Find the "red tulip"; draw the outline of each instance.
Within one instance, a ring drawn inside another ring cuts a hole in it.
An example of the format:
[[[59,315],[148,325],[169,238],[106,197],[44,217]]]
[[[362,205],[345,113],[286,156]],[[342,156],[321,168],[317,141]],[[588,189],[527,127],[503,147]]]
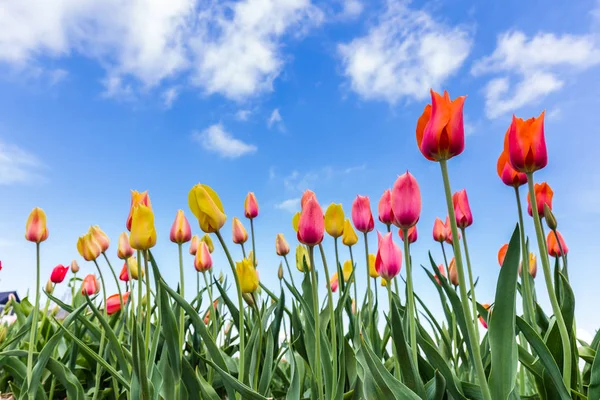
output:
[[[392,233],[390,232],[383,236],[379,242],[378,250],[375,263],[375,268],[378,274],[388,282],[401,272],[402,260],[402,253],[399,247],[393,242]]]
[[[408,229],[408,237],[409,243],[415,243],[418,237],[417,229],[416,225]],[[402,229],[399,230],[399,235],[402,240],[404,241],[404,234]]]
[[[52,283],[58,284],[59,283],[63,282],[69,269],[69,267],[61,265],[57,265],[52,271],[50,279]]]
[[[505,135],[504,146],[503,151],[499,157],[497,163],[497,172],[503,183],[509,186],[518,187],[526,183],[527,183],[527,175],[514,169],[510,162],[509,144],[509,140],[510,126]]]
[[[192,236],[191,228],[189,222],[185,216],[183,210],[178,210],[170,232],[170,240],[175,243],[181,244],[189,242],[191,240]]]
[[[509,131],[508,139],[510,163],[515,170],[526,173],[532,173],[545,167],[548,161],[547,152],[544,134],[544,118],[545,112],[542,112],[539,117],[526,120],[513,116],[512,122]]]
[[[551,211],[552,209],[552,201],[554,192],[549,185],[545,182],[539,184],[535,183],[534,189],[537,206],[538,215],[542,218],[544,218],[544,204],[547,204]],[[529,193],[527,197],[528,207],[528,214],[532,217],[532,208],[531,201]]]
[[[129,281],[129,277],[128,273],[127,262],[125,262],[120,273],[119,278],[120,280],[125,282]]]
[[[363,196],[358,195],[354,201],[352,205],[352,220],[355,227],[358,231],[365,233],[372,231],[374,228],[374,221],[371,210],[369,197]]]
[[[502,267],[508,248],[508,244],[504,244],[500,249],[498,253],[498,262],[500,266],[501,267]]]
[[[391,190],[387,188],[384,192],[379,202],[378,207],[378,217],[381,222],[388,226],[392,224],[394,220],[394,216],[392,208],[391,199]]]
[[[446,227],[442,221],[438,218],[435,219],[433,230],[433,236],[434,240],[441,243],[445,241],[447,238],[447,231]]]
[[[95,275],[92,274],[88,274],[84,279],[82,283],[82,295],[86,295],[87,294],[89,296],[98,293],[99,289],[99,287],[97,279]]]
[[[259,210],[258,204],[255,196],[253,192],[249,192],[245,200],[244,208],[245,210],[245,214],[246,218],[252,219],[258,216]]]
[[[314,194],[310,196],[304,205],[299,221],[297,236],[298,240],[305,245],[312,246],[316,245],[322,242],[324,235],[325,226],[324,225],[324,214]]]
[[[427,105],[417,123],[416,134],[418,146],[423,155],[428,159],[434,161],[447,160],[462,153],[464,149],[464,136],[463,107],[466,96],[459,97],[454,100],[450,100],[449,94],[445,90],[443,96],[431,90],[432,101],[432,105]]]
[[[106,310],[108,315],[111,315],[121,310],[121,300],[119,295],[118,293],[112,295],[107,298],[106,303]],[[127,303],[130,292],[127,292],[123,294],[122,299],[123,304]]]
[[[470,208],[466,191],[467,190],[463,189],[452,196],[454,207],[457,226],[462,229],[463,229],[473,224],[473,217]]]
[[[415,225],[419,220],[421,209],[421,198],[419,186],[414,176],[408,172],[398,177],[392,189],[392,208],[394,216],[394,224],[401,229],[407,229]]]
[[[556,230],[556,234],[553,232],[549,232],[547,238],[547,246],[549,255],[553,257],[561,257],[568,253],[568,248],[564,239],[560,232]],[[556,237],[558,235],[558,242]],[[560,251],[562,246],[562,252]],[[560,242],[560,247],[559,245]]]

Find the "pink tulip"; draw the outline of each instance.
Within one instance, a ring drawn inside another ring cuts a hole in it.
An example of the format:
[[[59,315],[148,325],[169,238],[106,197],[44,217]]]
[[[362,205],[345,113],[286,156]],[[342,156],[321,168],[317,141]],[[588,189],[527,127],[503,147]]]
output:
[[[199,272],[204,272],[210,270],[212,267],[212,257],[210,253],[209,249],[207,245],[204,241],[201,241],[198,248],[194,262],[195,269]]]
[[[331,291],[334,292],[336,292],[339,286],[339,281],[338,274],[336,273],[334,273],[329,283],[331,287]]]
[[[314,192],[310,190],[306,190],[303,194],[301,200],[301,209],[303,210],[306,204],[310,198],[314,198],[316,201],[316,196]]]
[[[415,243],[418,237],[417,229],[416,225],[408,229],[408,237],[409,243]],[[404,234],[402,229],[399,230],[399,235],[402,241],[403,240],[404,242]]]
[[[365,233],[372,231],[374,228],[374,221],[371,210],[370,205],[370,199],[366,196],[362,196],[358,195],[354,201],[352,207],[352,220],[355,227],[358,231]]]
[[[473,224],[473,218],[469,204],[467,194],[465,188],[452,196],[454,207],[457,226],[462,229],[463,229]]]
[[[57,265],[52,271],[50,279],[52,283],[58,284],[59,283],[63,282],[69,269],[70,268],[62,265]]]
[[[414,177],[408,172],[398,177],[393,187],[391,199],[394,218],[394,224],[401,229],[407,229],[415,225],[419,220],[421,209],[421,197],[418,183]]]
[[[391,199],[392,195],[391,194],[391,190],[387,188],[384,192],[379,202],[378,207],[379,220],[383,223],[388,226],[392,224],[394,220],[394,216],[392,208]]]
[[[171,228],[170,235],[170,239],[172,242],[180,244],[189,242],[192,238],[192,234],[190,225],[187,219],[184,214],[183,210],[178,210],[175,220]]]
[[[316,245],[322,242],[324,235],[325,226],[324,225],[324,214],[314,194],[310,196],[304,205],[299,221],[297,236],[298,240],[305,245],[312,246]]]
[[[258,204],[255,196],[253,192],[249,192],[245,200],[244,208],[245,210],[245,214],[246,218],[252,219],[258,216],[259,210]]]
[[[199,237],[196,235],[194,235],[191,240],[189,251],[190,254],[195,256],[197,253],[198,248],[201,241]]]
[[[444,242],[447,238],[447,231],[444,222],[438,218],[437,217],[434,223],[433,234],[433,236],[434,240],[438,242]]]
[[[232,223],[232,241],[236,244],[241,244],[245,243],[248,239],[248,233],[239,219],[234,217]]]
[[[390,282],[400,272],[402,264],[402,253],[399,247],[393,242],[392,233],[386,233],[380,241],[375,263],[376,272],[388,282]]]

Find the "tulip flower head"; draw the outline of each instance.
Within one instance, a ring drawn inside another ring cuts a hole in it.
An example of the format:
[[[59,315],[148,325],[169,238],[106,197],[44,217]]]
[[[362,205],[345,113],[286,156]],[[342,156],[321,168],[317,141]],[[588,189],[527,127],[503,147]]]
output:
[[[292,219],[292,226],[295,232],[298,232],[298,227],[301,214],[301,212],[296,212],[298,213],[295,213]]]
[[[70,268],[62,265],[58,265],[52,270],[51,274],[50,279],[51,282],[57,284],[63,282],[69,269]]]
[[[184,210],[178,210],[170,232],[170,240],[174,243],[181,244],[189,242],[191,240],[192,234],[190,225],[187,219],[184,214]]]
[[[95,225],[95,226],[90,227],[89,232],[97,243],[100,245],[102,251],[101,252],[103,253],[109,248],[110,244],[110,240],[106,234],[101,230],[99,226]]]
[[[497,171],[498,175],[502,181],[505,185],[514,187],[516,188],[526,183],[527,183],[527,176],[525,173],[515,170],[510,161],[509,138],[510,126],[505,135],[504,146],[503,151],[499,157],[497,163]]]
[[[38,243],[38,244],[44,241],[48,238],[49,233],[47,228],[46,215],[44,211],[40,208],[35,207],[32,211],[29,216],[26,224],[26,228],[25,239],[31,242]]]
[[[399,176],[393,186],[391,199],[394,218],[394,225],[402,229],[408,229],[417,224],[420,217],[421,207],[421,198],[419,186],[414,176],[407,171],[404,175]]]
[[[438,270],[439,272],[434,275],[435,280],[437,281],[438,285],[441,285],[440,277],[444,277],[445,278],[447,277],[444,265],[443,264],[439,264],[441,265],[438,265]]]
[[[441,219],[437,218],[435,219],[433,230],[433,236],[434,240],[441,243],[447,240],[447,231],[446,227],[444,223]]]
[[[283,279],[284,275],[283,266],[281,262],[278,268],[278,279],[281,280]]]
[[[479,319],[479,320],[482,326],[486,329],[488,328],[488,324],[486,320],[480,314]],[[490,308],[490,304],[482,304],[482,305],[485,309],[489,311],[488,316],[488,321],[491,314]]]
[[[304,210],[304,208],[309,199],[314,198],[316,201],[316,195],[313,191],[309,190],[305,190],[301,198],[301,209]]]
[[[241,244],[245,243],[248,239],[248,234],[246,230],[241,222],[238,218],[234,217],[232,223],[232,241],[236,244]]]
[[[554,192],[549,185],[545,182],[542,183],[534,185],[534,189],[537,207],[537,211],[540,218],[544,218],[544,204],[552,211],[552,201]],[[528,207],[528,213],[531,217],[533,214],[531,201],[529,193],[527,197]]]
[[[46,284],[44,289],[47,294],[52,294],[54,289],[54,283],[50,280],[48,280]]]
[[[408,232],[408,240],[410,244],[415,243],[418,237],[418,234],[416,225],[408,229],[407,234]],[[399,234],[400,238],[404,241],[404,231],[401,229],[399,229]]]
[[[374,254],[369,254],[369,276],[372,278],[377,278],[380,276],[375,267],[376,261],[376,255]]]
[[[211,238],[207,233],[200,238],[200,241],[205,242],[207,245],[210,253],[212,254],[214,250],[214,246],[213,242]]]
[[[446,236],[447,234],[446,243],[453,245],[453,237],[451,227],[451,225],[448,217],[446,217],[445,225],[446,227]],[[462,236],[459,230],[458,233],[458,238],[459,242]]]
[[[355,227],[358,231],[365,233],[372,231],[374,228],[374,221],[371,210],[370,205],[370,201],[368,196],[362,196],[358,195],[354,201],[352,205],[352,220]]]
[[[332,292],[336,292],[338,288],[339,284],[339,281],[338,272],[335,272],[332,276],[329,282],[330,287],[331,285],[331,290]]]
[[[134,207],[132,219],[130,238],[130,246],[137,250],[147,250],[155,246],[157,237],[157,235],[154,223],[154,215],[152,209],[142,204]]]
[[[310,259],[307,248],[306,247],[302,245],[298,245],[296,249],[296,266],[297,268],[300,272],[309,271],[311,270],[311,266]],[[306,267],[307,269],[304,268]]]
[[[451,101],[448,92],[445,90],[443,96],[431,90],[432,104],[426,106],[423,113],[417,122],[416,133],[417,143],[420,150],[425,157],[432,161],[436,161],[447,160],[462,153],[464,149],[464,133],[463,112],[464,102],[467,96],[461,96]]]
[[[195,269],[199,272],[205,272],[211,269],[213,264],[211,254],[206,243],[201,241],[198,250],[195,257],[194,264]]]
[[[566,243],[563,237],[560,232],[557,230],[548,233],[547,238],[547,242],[548,254],[553,257],[557,258],[567,254],[568,252],[568,248]]]
[[[342,271],[344,282],[348,282],[351,276],[354,269],[351,260],[346,260],[343,265],[342,270]]]
[[[99,257],[102,252],[100,245],[89,232],[88,233],[78,238],[77,247],[79,254],[87,261],[94,261]]]
[[[342,238],[342,243],[345,245],[350,247],[354,245],[358,242],[358,237],[349,219],[346,218],[344,222],[344,226]]]
[[[498,256],[498,262],[500,266],[501,267],[502,267],[505,259],[508,248],[508,243],[506,243],[499,249]]]
[[[285,256],[290,253],[290,248],[283,234],[279,233],[276,237],[276,251],[277,255],[281,256]]]
[[[537,273],[537,260],[536,256],[532,253],[530,253],[529,258],[529,269],[530,275],[534,278],[536,277]],[[518,271],[520,277],[522,274],[522,263],[520,263]]]
[[[394,222],[394,216],[392,208],[391,197],[392,197],[391,190],[387,188],[384,192],[378,204],[378,217],[380,221],[389,227]]]
[[[118,244],[118,250],[117,252],[118,258],[125,260],[126,259],[133,256],[134,252],[134,251],[129,242],[129,238],[126,232],[122,232],[119,237]]]
[[[246,218],[251,219],[252,219],[258,216],[259,210],[257,200],[253,192],[249,192],[247,196],[246,197],[244,205],[245,214]]]
[[[222,228],[226,221],[226,217],[222,203],[216,192],[210,187],[206,185],[196,184],[190,191],[188,197],[188,203],[191,210],[198,220],[200,228],[206,233],[214,233]]]
[[[76,274],[79,270],[80,268],[76,260],[73,260],[70,265],[70,266],[72,273]]]
[[[112,295],[107,298],[106,303],[106,310],[108,315],[115,314],[121,310],[121,298],[118,293]],[[127,303],[130,293],[131,292],[127,292],[123,294],[122,299],[123,304]]]
[[[198,248],[201,241],[199,237],[197,235],[193,235],[193,236],[190,243],[189,252],[190,254],[195,256],[197,253]]]
[[[448,270],[448,277],[450,281],[455,287],[459,285],[459,281],[455,258],[453,257],[449,265]]]
[[[121,281],[128,282],[129,280],[129,276],[128,272],[127,261],[125,261],[123,265],[122,269],[120,273],[119,278]]]
[[[539,117],[524,120],[513,115],[512,123],[509,129],[508,138],[508,144],[510,163],[515,170],[525,173],[532,173],[545,167],[548,161],[547,152],[544,134],[544,120],[545,112],[542,112]]]
[[[457,226],[462,229],[464,229],[469,226],[473,224],[473,218],[470,207],[467,194],[465,188],[452,196],[454,207],[456,219]]]
[[[310,246],[314,246],[321,243],[323,239],[325,227],[324,224],[324,217],[323,212],[315,196],[311,196],[306,202],[300,217],[297,236],[299,241],[304,244]]]
[[[82,283],[82,290],[81,292],[83,296],[87,295],[89,296],[94,295],[98,293],[100,288],[99,287],[97,279],[95,275],[91,274],[90,274],[86,276],[85,277]]]
[[[241,287],[242,293],[252,293],[258,288],[259,284],[259,280],[258,275],[256,269],[252,265],[252,261],[246,258],[239,262],[236,263],[236,273],[238,277]]]
[[[402,253],[399,247],[393,242],[392,233],[390,232],[383,236],[379,244],[375,265],[376,270],[380,276],[389,281],[395,277],[400,272],[402,264]]]
[[[336,204],[332,203],[327,209],[325,213],[325,229],[327,233],[331,236],[335,238],[342,236],[344,227],[344,223],[345,217],[343,209],[341,204]]]
[[[145,273],[143,268],[140,268],[138,263],[136,257],[131,257],[126,260],[126,264],[131,272],[131,278],[135,280],[138,280],[140,275],[143,279]]]
[[[140,192],[131,189],[131,200],[130,211],[127,219],[126,226],[129,231],[131,231],[131,227],[134,208],[138,205],[142,204],[152,209],[152,207],[148,193],[148,191]]]

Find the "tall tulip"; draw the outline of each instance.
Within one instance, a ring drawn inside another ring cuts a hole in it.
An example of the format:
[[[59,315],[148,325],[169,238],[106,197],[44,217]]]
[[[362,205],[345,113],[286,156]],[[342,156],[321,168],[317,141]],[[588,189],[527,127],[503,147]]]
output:
[[[126,232],[122,232],[119,237],[118,244],[118,250],[117,252],[118,258],[125,260],[133,256],[134,252],[133,248],[131,247],[129,242],[129,238]]]
[[[544,218],[544,205],[546,204],[551,211],[552,207],[552,201],[554,192],[549,185],[545,182],[539,184],[535,184],[534,188],[538,214],[540,218]],[[530,196],[528,194],[527,198],[528,206],[528,215],[533,216],[532,212],[532,208]]]
[[[433,236],[434,240],[441,243],[445,241],[447,238],[448,232],[446,227],[443,221],[440,219],[436,217],[434,224],[433,231]]]
[[[566,243],[563,237],[560,232],[558,230],[548,233],[547,238],[547,242],[548,254],[553,257],[557,258],[567,254],[568,252],[568,248]],[[558,235],[558,240],[556,239]]]
[[[513,116],[512,122],[509,129],[508,140],[510,163],[515,170],[525,173],[532,173],[543,168],[547,165],[548,159],[544,133],[544,120],[545,112],[542,112],[539,117],[526,120]]]
[[[88,274],[84,279],[82,283],[82,295],[86,295],[87,294],[89,296],[97,294],[99,290],[99,287],[98,282],[96,276],[92,274]]]
[[[297,268],[300,272],[304,272],[305,270],[304,266],[307,265],[306,266],[310,272],[311,268],[311,264],[309,256],[306,247],[302,245],[298,245],[296,249],[296,264]]]
[[[505,185],[510,186],[517,188],[523,184],[527,183],[527,176],[525,173],[515,170],[510,161],[509,138],[510,130],[510,126],[505,135],[504,146],[503,151],[499,157],[497,163],[497,171],[498,175],[502,181]]]
[[[394,219],[394,213],[393,213],[391,200],[392,194],[390,189],[386,189],[383,194],[378,204],[378,216],[379,220],[383,223],[389,228],[392,223],[393,225]]]
[[[304,244],[310,246],[314,246],[321,243],[323,239],[325,226],[324,225],[324,217],[322,209],[314,196],[308,199],[304,207],[300,217],[297,236],[299,241]]]
[[[131,247],[137,250],[147,250],[153,247],[156,243],[157,236],[154,224],[154,215],[151,208],[141,204],[134,208],[132,216],[130,243]]]
[[[407,172],[399,176],[393,186],[391,199],[394,218],[394,224],[401,229],[408,229],[415,225],[419,220],[421,209],[421,198],[419,186],[414,176],[407,171]]]
[[[189,191],[188,199],[189,207],[198,220],[200,228],[206,233],[212,233],[221,229],[226,221],[226,217],[221,200],[215,191],[209,186],[201,184],[197,184]]]
[[[391,233],[386,233],[383,237],[379,244],[375,265],[375,269],[380,276],[389,281],[395,277],[400,272],[402,264],[402,253],[400,249],[393,241]]]
[[[35,207],[32,211],[29,216],[26,225],[26,231],[25,236],[26,240],[39,244],[47,239],[49,234],[47,227],[46,216],[45,212],[40,208]]]
[[[109,248],[110,244],[110,240],[106,234],[102,231],[98,225],[97,225],[90,227],[89,232],[93,237],[95,241],[99,244],[102,251],[100,252],[104,252]]]
[[[460,191],[453,194],[453,201],[456,219],[457,225],[459,228],[464,229],[469,226],[473,224],[473,218],[470,207],[467,194],[465,189]]]
[[[191,240],[192,234],[190,225],[185,215],[183,210],[178,210],[174,221],[171,228],[170,235],[170,240],[174,243],[181,244],[189,242]]]
[[[106,306],[107,314],[110,315],[114,314],[119,311],[121,310],[121,301],[124,305],[127,302],[130,294],[130,292],[125,292],[122,297],[122,302],[119,294],[114,294],[108,297],[107,300]]]
[[[355,227],[358,231],[365,233],[372,231],[374,228],[374,222],[370,206],[370,201],[368,196],[362,196],[358,195],[354,201],[352,205],[352,220]]]
[[[94,261],[101,255],[102,249],[100,245],[90,233],[88,233],[78,238],[77,247],[79,254],[87,261]]]
[[[131,231],[131,226],[134,208],[138,205],[142,204],[152,209],[151,202],[147,191],[141,192],[141,193],[135,190],[131,190],[131,202],[130,211],[127,219],[126,226],[129,231]]]
[[[69,267],[61,265],[57,265],[52,271],[50,278],[51,283],[57,284],[63,282],[69,269]]]
[[[343,209],[341,204],[331,203],[333,204],[329,205],[325,213],[325,229],[328,234],[334,238],[342,237],[344,226],[344,221],[345,217]]]
[[[213,264],[211,255],[208,247],[205,242],[200,242],[198,250],[195,257],[194,264],[195,269],[199,272],[203,272],[207,271],[211,269]]]
[[[418,237],[417,229],[416,225],[408,229],[407,234],[408,232],[408,239],[409,243],[415,243]],[[399,235],[402,241],[403,240],[404,242],[404,232],[401,228],[399,231]]]
[[[448,270],[448,274],[450,282],[455,286],[459,286],[458,272],[456,268],[456,262],[454,257],[453,257],[449,265]]]
[[[252,265],[252,261],[246,258],[239,262],[236,263],[236,271],[238,278],[240,282],[242,293],[253,293],[257,289],[259,285],[259,281],[256,269]]]
[[[244,205],[244,209],[246,218],[251,219],[258,217],[259,209],[257,201],[257,200],[254,193],[253,192],[249,192],[246,197]]]
[[[241,244],[245,243],[248,239],[248,234],[246,230],[240,220],[236,217],[234,217],[232,221],[232,241],[236,244]]]
[[[276,251],[277,255],[281,256],[285,256],[290,253],[290,248],[283,234],[279,233],[276,237]]]
[[[347,246],[351,246],[355,245],[358,241],[358,237],[349,219],[346,218],[344,222],[344,226],[342,238],[342,243]]]

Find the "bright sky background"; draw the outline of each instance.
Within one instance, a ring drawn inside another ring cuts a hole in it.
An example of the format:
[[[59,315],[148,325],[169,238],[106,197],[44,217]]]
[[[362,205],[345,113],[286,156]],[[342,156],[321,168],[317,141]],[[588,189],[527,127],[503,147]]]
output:
[[[186,0],[54,0],[38,2],[7,0],[0,11],[0,97],[0,232],[1,288],[25,293],[35,282],[35,246],[22,238],[29,210],[38,205],[47,211],[50,237],[42,246],[43,283],[55,265],[78,259],[85,274],[95,270],[76,253],[76,239],[97,223],[112,237],[111,257],[119,270],[115,241],[125,226],[131,189],[150,190],[160,237],[154,251],[164,275],[175,285],[177,280],[177,247],[169,241],[169,229],[178,208],[185,210],[196,233],[200,231],[187,205],[188,190],[197,182],[209,184],[221,195],[229,218],[223,234],[229,238],[231,217],[243,215],[243,200],[248,191],[256,192],[261,212],[256,222],[259,268],[264,284],[277,289],[276,272],[279,262],[274,252],[275,233],[284,232],[293,249],[296,245],[290,221],[304,189],[313,189],[323,206],[340,201],[350,215],[350,205],[357,194],[369,195],[374,211],[382,191],[392,185],[397,175],[409,169],[421,183],[423,202],[418,241],[413,247],[414,264],[427,264],[427,249],[441,262],[440,246],[430,239],[434,218],[446,216],[439,166],[420,155],[415,140],[415,123],[428,100],[428,89],[448,89],[452,97],[468,94],[465,108],[466,152],[449,162],[453,190],[468,190],[475,221],[468,233],[474,272],[480,279],[478,301],[491,303],[498,274],[497,251],[509,238],[517,219],[513,192],[496,175],[496,162],[512,113],[527,119],[547,110],[546,134],[550,164],[536,175],[555,189],[554,209],[569,248],[570,275],[577,298],[578,326],[592,333],[600,324],[597,302],[597,263],[600,180],[594,170],[598,145],[600,73],[600,4],[593,1],[517,1],[489,2],[460,0],[423,2],[347,0],[247,0],[231,2]],[[421,269],[415,268],[415,290],[431,304],[437,304],[437,293]],[[191,257],[186,257],[187,293],[196,289]],[[221,250],[215,251],[215,270],[231,274]],[[364,286],[364,253],[361,241],[356,249],[360,280]],[[539,298],[548,306],[541,268],[536,279]],[[334,265],[331,238],[325,238],[330,264]],[[370,234],[370,249],[375,249],[376,233]],[[532,220],[526,218],[528,233],[532,234]]]

